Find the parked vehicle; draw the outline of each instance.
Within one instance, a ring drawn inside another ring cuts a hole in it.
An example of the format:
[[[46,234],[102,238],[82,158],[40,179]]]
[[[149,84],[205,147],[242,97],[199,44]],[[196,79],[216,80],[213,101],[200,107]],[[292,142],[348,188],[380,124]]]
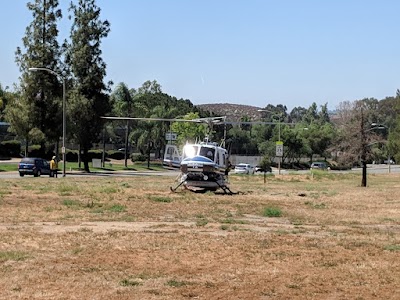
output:
[[[25,175],[33,175],[34,177],[38,177],[42,175],[48,175],[51,177],[55,176],[54,175],[53,173],[50,169],[50,165],[48,161],[44,159],[40,158],[23,158],[19,164],[18,168],[19,174],[22,178]]]
[[[328,170],[329,169],[328,165],[324,162],[313,162],[311,165],[310,169]]]
[[[272,172],[272,168],[270,166],[266,166],[266,168],[264,168],[260,166],[256,166],[255,168],[255,172]]]
[[[255,170],[253,166],[249,164],[239,163],[241,164],[236,165],[234,171],[234,173],[239,174],[254,174]]]
[[[390,164],[388,163],[392,164],[395,164],[395,162],[391,159],[389,160],[384,160],[384,164]]]

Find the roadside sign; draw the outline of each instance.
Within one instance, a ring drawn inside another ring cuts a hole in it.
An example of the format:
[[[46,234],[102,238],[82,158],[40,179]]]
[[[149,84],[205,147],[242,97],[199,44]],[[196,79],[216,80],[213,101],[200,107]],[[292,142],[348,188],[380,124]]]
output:
[[[279,157],[283,157],[283,142],[281,141],[277,141],[276,144],[276,156]]]
[[[165,140],[171,141],[175,141],[177,138],[177,134],[172,132],[167,132],[165,138],[167,139]]]

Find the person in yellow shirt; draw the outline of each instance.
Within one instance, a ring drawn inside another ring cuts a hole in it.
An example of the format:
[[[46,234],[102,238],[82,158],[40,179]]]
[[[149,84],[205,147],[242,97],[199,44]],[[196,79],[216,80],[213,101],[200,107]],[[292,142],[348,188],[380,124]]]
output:
[[[57,179],[58,175],[58,166],[56,158],[56,156],[53,156],[51,161],[50,162],[50,170],[53,178],[55,176]]]

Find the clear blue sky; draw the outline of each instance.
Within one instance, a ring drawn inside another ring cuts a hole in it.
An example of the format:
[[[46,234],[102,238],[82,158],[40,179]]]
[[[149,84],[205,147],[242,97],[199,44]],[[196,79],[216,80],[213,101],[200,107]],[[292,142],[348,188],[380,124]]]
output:
[[[399,23],[400,1],[393,0],[179,0],[98,0],[97,4],[102,8],[102,18],[111,21],[111,33],[103,42],[103,58],[107,64],[107,79],[115,83],[124,82],[131,88],[137,88],[147,80],[157,80],[163,91],[178,98],[190,99],[194,104],[211,103],[234,103],[264,107],[268,104],[284,104],[290,110],[296,106],[309,107],[313,101],[320,105],[327,103],[330,109],[334,109],[342,101],[373,97],[380,100],[387,96],[393,96],[400,85],[400,54]],[[18,82],[19,71],[14,61],[16,46],[22,46],[22,39],[26,28],[32,20],[31,13],[27,9],[25,0],[2,1],[0,64],[0,82],[4,88]],[[70,0],[59,0],[65,17],[60,29],[60,39],[68,38],[70,24],[67,18],[66,8]]]

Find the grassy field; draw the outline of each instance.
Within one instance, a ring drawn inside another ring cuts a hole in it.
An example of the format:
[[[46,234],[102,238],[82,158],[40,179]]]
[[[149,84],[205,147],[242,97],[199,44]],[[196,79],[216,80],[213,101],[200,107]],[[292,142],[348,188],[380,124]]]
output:
[[[262,176],[230,176],[231,189],[241,194],[230,196],[210,193],[198,194],[182,190],[176,193],[169,192],[172,177],[167,177],[71,178],[26,177],[0,180],[0,299],[398,299],[400,292],[400,177],[396,174],[369,175],[369,188],[360,188],[360,175],[320,173],[316,172],[314,176],[306,175],[269,176],[265,185]]]

